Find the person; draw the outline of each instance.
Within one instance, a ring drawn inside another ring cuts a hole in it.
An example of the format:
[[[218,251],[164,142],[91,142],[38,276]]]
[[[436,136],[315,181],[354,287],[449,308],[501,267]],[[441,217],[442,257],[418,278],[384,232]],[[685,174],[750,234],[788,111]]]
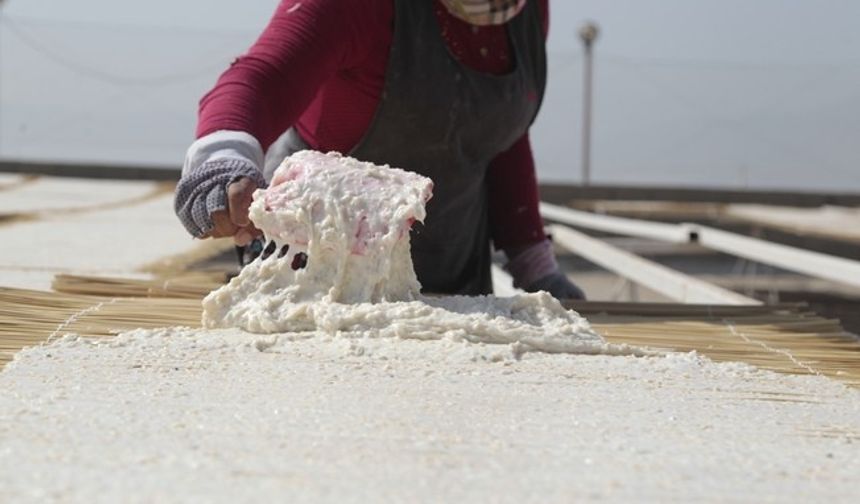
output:
[[[492,293],[490,243],[505,253],[515,286],[530,292],[545,290],[558,298],[584,298],[583,292],[560,271],[538,210],[538,190],[528,131],[540,108],[546,81],[545,39],[548,29],[548,0],[283,0],[263,33],[246,54],[237,58],[200,102],[197,140],[189,147],[175,199],[175,211],[188,231],[197,238],[233,236],[238,245],[248,244],[259,233],[247,217],[254,189],[265,186],[275,167],[289,154],[306,148],[341,152],[362,160],[399,167],[428,176],[434,181],[434,197],[428,202],[426,222],[412,230],[412,254],[416,272],[425,292],[475,295]]]

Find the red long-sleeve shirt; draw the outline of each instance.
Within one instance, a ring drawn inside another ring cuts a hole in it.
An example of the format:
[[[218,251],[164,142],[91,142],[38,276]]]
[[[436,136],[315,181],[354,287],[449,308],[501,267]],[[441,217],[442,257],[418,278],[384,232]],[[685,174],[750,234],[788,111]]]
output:
[[[311,147],[318,150],[348,152],[358,143],[371,123],[383,89],[389,51],[393,35],[394,9],[393,0],[283,0],[263,33],[247,53],[236,60],[201,101],[197,137],[221,130],[236,130],[251,133],[265,149],[292,125]],[[538,192],[530,144],[527,133],[507,151],[500,154],[490,163],[488,177],[491,235],[497,248],[506,249],[544,239],[538,207]],[[475,27],[452,16],[438,0],[414,0],[433,1],[441,33],[453,55],[462,63],[482,72],[502,75],[512,69],[511,50],[505,26]],[[546,34],[548,23],[548,0],[531,0],[539,2]]]

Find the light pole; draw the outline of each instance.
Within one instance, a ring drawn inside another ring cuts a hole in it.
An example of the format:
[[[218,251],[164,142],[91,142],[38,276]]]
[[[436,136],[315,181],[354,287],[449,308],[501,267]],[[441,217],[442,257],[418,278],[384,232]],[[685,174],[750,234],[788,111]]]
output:
[[[2,18],[3,8],[5,4],[5,0],[0,0],[0,25],[2,25]],[[2,116],[0,116],[0,139],[2,139]],[[2,78],[2,57],[0,57],[0,78]],[[0,41],[0,56],[2,56],[2,41]],[[2,83],[0,83],[0,98],[2,98]],[[0,159],[2,159],[2,151],[0,151]],[[0,39],[2,39],[2,33],[0,33]]]
[[[597,25],[593,22],[586,22],[579,30],[579,35],[584,45],[583,102],[582,147],[582,183],[584,187],[590,185],[591,169],[591,126],[592,104],[593,58],[593,44],[598,36],[599,30]]]

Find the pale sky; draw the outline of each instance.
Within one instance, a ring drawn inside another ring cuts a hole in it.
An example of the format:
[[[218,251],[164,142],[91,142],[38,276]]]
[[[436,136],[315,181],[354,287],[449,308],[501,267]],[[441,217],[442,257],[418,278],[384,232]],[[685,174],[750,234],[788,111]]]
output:
[[[544,180],[579,180],[582,59],[576,28],[586,19],[596,20],[602,31],[597,42],[593,146],[593,180],[597,183],[667,184],[860,191],[860,48],[860,2],[845,0],[581,0],[551,0],[550,81],[544,108],[532,133],[540,177]],[[193,134],[197,101],[230,59],[246,48],[267,20],[278,1],[230,2],[220,0],[125,2],[114,0],[8,0],[0,12],[0,158],[77,160],[178,166]]]

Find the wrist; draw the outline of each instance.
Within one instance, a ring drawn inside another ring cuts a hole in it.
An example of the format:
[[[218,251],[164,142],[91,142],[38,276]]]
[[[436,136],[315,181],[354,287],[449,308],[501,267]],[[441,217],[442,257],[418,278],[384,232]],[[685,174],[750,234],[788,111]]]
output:
[[[527,245],[505,249],[508,259],[508,263],[503,267],[512,275],[515,287],[526,288],[544,277],[558,271],[558,267],[550,239],[545,239],[538,242]]]

